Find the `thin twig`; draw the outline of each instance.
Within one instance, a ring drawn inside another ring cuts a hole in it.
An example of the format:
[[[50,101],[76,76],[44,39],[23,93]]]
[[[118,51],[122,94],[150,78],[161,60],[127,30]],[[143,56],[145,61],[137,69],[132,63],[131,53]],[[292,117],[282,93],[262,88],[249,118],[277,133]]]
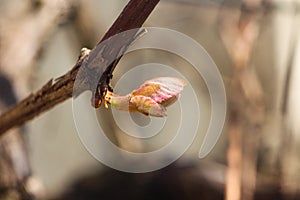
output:
[[[73,69],[68,72],[57,80],[53,82],[52,79],[39,90],[35,93],[30,95],[22,101],[17,104],[0,116],[0,137],[6,131],[13,127],[18,126],[46,111],[69,98],[72,97],[74,83],[77,73],[84,63],[88,64],[88,63],[93,61],[98,58],[90,55],[99,55],[103,49],[97,47],[101,46],[101,42],[109,38],[114,35],[122,32],[128,30],[141,27],[154,8],[158,4],[159,0],[131,0],[124,9],[111,27],[97,45],[90,53],[87,49],[83,49],[79,58]],[[105,66],[104,71],[102,75],[101,80],[105,79],[105,83],[109,83],[109,79],[111,78],[105,71],[112,72],[117,62],[114,62],[113,65]],[[120,48],[115,48],[115,46],[109,46],[104,50],[120,56]],[[103,59],[106,59],[105,55],[101,55]],[[123,43],[124,46],[129,44]],[[126,42],[130,42],[133,40],[129,40]],[[100,66],[104,63],[99,63]],[[81,93],[83,90],[80,90]]]

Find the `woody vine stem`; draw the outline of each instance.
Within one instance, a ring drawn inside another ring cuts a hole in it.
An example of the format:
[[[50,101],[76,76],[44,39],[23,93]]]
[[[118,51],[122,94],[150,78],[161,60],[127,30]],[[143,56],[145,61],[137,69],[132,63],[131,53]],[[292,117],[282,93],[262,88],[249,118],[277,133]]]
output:
[[[101,54],[104,61],[108,59],[109,56],[116,55],[120,55],[113,63],[108,66],[105,66],[96,70],[102,72],[99,84],[99,93],[95,94],[95,101],[103,95],[104,90],[108,87],[112,73],[121,57],[122,54],[134,39],[134,35],[126,35],[126,40],[122,43],[108,46],[104,49],[98,48],[102,42],[114,35],[122,32],[128,30],[141,27],[160,0],[130,0],[119,16],[94,49],[90,51],[90,50],[83,48],[79,57],[74,67],[68,72],[59,78],[53,81],[53,78],[49,81],[40,89],[12,107],[0,116],[0,137],[8,130],[16,126],[19,126],[46,111],[52,108],[56,105],[72,97],[74,84],[76,76],[80,68],[86,63],[95,59],[95,56]],[[90,83],[82,77],[80,88],[76,88],[77,93],[76,96],[86,90],[91,90]],[[104,63],[99,63],[100,65]]]

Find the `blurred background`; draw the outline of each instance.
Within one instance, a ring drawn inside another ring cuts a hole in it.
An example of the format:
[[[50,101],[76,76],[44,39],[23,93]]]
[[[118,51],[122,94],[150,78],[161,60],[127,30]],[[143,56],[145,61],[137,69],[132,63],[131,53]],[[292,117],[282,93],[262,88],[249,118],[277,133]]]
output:
[[[299,24],[300,0],[161,0],[143,26],[164,27],[181,32],[191,37],[202,45],[216,64],[222,76],[225,86],[227,98],[227,115],[223,132],[212,152],[202,160],[197,157],[210,117],[210,98],[205,84],[200,76],[196,76],[189,64],[173,55],[163,52],[144,50],[126,55],[117,66],[112,83],[113,87],[123,74],[135,66],[146,63],[155,62],[172,66],[188,79],[200,103],[201,117],[198,133],[193,143],[180,159],[166,168],[153,172],[142,174],[132,174],[113,170],[103,165],[90,155],[80,141],[73,121],[72,100],[68,100],[24,125],[23,127],[11,129],[1,140],[0,153],[0,199],[202,199],[300,199],[300,134],[300,127],[298,121],[300,117],[300,93],[296,86],[300,84],[300,57]],[[0,113],[38,89],[49,80],[63,75],[73,67],[82,47],[93,48],[109,28],[128,2],[123,0],[0,0],[0,12],[2,16],[0,20]],[[134,152],[146,152],[154,150],[169,141],[174,133],[172,127],[150,142],[145,142],[129,137],[117,128],[110,111],[102,108],[98,112],[99,121],[107,127],[108,136],[114,143],[127,150]],[[148,118],[134,115],[132,117],[136,123],[147,123]],[[179,113],[177,104],[170,108],[171,116]],[[140,85],[133,84],[123,91],[123,95]],[[140,81],[144,80],[150,74],[141,74]],[[178,123],[171,118],[166,125]],[[159,74],[161,69],[157,69],[153,74]]]

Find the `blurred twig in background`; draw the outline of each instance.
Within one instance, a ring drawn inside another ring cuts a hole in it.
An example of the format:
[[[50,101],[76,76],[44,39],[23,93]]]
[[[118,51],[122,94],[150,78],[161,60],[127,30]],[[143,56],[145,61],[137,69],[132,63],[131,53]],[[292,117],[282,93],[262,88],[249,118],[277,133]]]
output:
[[[296,8],[294,12],[293,29],[291,33],[290,42],[290,51],[287,63],[287,67],[284,81],[280,111],[281,117],[281,136],[280,151],[278,155],[278,161],[280,169],[280,186],[282,189],[284,197],[288,199],[297,199],[296,195],[299,191],[298,176],[295,176],[298,170],[297,167],[292,167],[295,163],[297,159],[297,150],[295,147],[296,145],[293,141],[293,136],[291,132],[288,121],[289,117],[288,115],[290,94],[291,86],[291,81],[295,65],[295,58],[297,50],[297,46],[299,41],[299,30],[300,22],[298,18],[298,13],[299,9]]]
[[[226,200],[237,200],[241,199],[252,200],[255,192],[256,178],[256,164],[259,139],[262,132],[265,112],[263,91],[261,85],[253,68],[251,68],[249,63],[256,40],[259,34],[260,26],[259,22],[263,15],[263,10],[257,9],[261,7],[263,2],[259,0],[255,1],[242,1],[241,10],[222,10],[220,16],[220,34],[223,40],[225,46],[233,63],[233,75],[230,87],[229,104],[229,114],[228,151],[227,155],[228,165],[228,169],[226,175]]]

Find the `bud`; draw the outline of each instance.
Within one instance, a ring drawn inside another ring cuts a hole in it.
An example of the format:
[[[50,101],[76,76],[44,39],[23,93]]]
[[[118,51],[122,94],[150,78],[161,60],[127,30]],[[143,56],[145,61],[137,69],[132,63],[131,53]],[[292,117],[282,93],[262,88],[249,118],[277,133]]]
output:
[[[166,116],[166,107],[172,105],[178,98],[183,89],[186,84],[184,80],[178,78],[172,77],[159,77],[147,81],[138,88],[129,94],[125,96],[120,96],[115,94],[111,92],[107,92],[105,96],[105,100],[106,104],[109,104],[119,110],[134,112],[139,112],[144,114],[158,117],[162,117]]]

